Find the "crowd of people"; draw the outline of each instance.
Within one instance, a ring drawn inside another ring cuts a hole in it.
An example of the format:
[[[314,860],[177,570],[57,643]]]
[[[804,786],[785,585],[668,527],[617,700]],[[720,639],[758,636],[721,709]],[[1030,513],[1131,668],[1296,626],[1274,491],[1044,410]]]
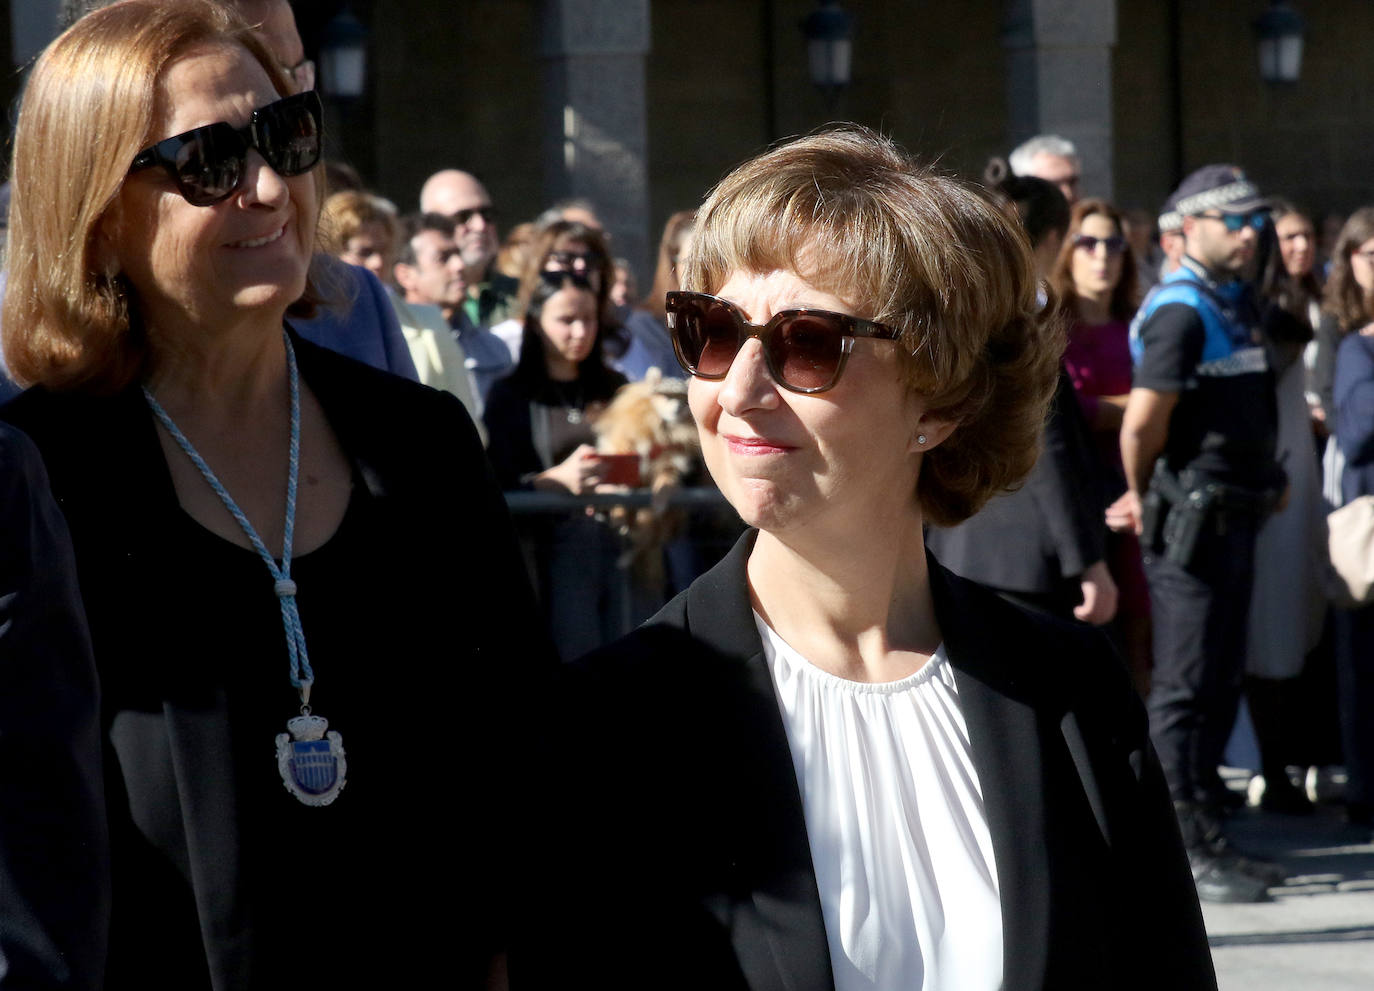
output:
[[[1198,168],[1154,215],[1080,193],[1080,157],[1063,137],[1037,136],[969,182],[923,167],[885,137],[851,125],[779,145],[732,171],[698,208],[671,215],[644,295],[589,202],[569,199],[506,231],[482,181],[454,167],[434,172],[405,213],[324,154],[322,108],[287,0],[72,0],[67,27],[34,65],[15,129],[4,292],[0,488],[0,986],[265,988],[304,978],[350,986],[368,966],[474,986],[653,983],[669,957],[683,986],[990,987],[1214,985],[1196,900],[1262,901],[1281,873],[1229,845],[1224,819],[1240,800],[1218,775],[1244,697],[1261,755],[1251,795],[1269,813],[1310,813],[1309,766],[1343,761],[1345,815],[1368,826],[1374,807],[1374,605],[1339,601],[1327,551],[1327,513],[1374,492],[1374,206],[1355,211],[1325,247],[1307,210],[1268,195],[1232,164]],[[1297,740],[1299,679],[1328,663],[1338,686],[1317,715],[1339,720],[1339,755]],[[739,519],[692,523],[666,512],[671,489],[713,488]],[[609,510],[597,499],[652,489],[650,507]],[[511,518],[523,492],[555,497]],[[435,912],[430,888],[463,889]]]

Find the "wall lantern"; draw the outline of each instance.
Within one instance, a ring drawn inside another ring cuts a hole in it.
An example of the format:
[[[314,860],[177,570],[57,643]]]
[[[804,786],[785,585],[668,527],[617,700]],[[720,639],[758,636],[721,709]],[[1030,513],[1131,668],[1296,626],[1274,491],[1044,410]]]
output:
[[[815,85],[823,89],[834,91],[849,85],[851,77],[851,53],[853,17],[837,0],[820,0],[818,8],[810,13],[802,22],[802,31],[807,41],[810,78]]]
[[[366,81],[366,57],[367,29],[345,6],[324,27],[320,55],[324,93],[336,98],[355,99],[363,95]]]
[[[1300,75],[1305,33],[1305,20],[1286,0],[1272,0],[1268,9],[1254,21],[1261,78],[1267,83],[1296,83]]]

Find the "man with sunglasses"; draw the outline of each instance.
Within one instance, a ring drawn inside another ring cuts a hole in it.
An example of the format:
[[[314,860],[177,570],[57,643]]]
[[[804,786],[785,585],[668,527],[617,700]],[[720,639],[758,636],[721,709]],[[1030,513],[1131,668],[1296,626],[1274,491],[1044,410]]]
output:
[[[1180,217],[1186,251],[1179,267],[1148,293],[1130,329],[1134,376],[1120,437],[1128,490],[1108,511],[1110,525],[1140,534],[1153,607],[1154,671],[1149,706],[1152,736],[1175,802],[1201,899],[1213,901],[1265,901],[1269,871],[1227,849],[1219,820],[1229,797],[1216,772],[1235,717],[1243,674],[1255,535],[1263,516],[1277,503],[1286,482],[1275,459],[1276,417],[1274,382],[1261,337],[1259,309],[1244,278],[1268,215],[1267,202],[1238,167],[1210,164],[1188,176],[1173,195],[1173,209]]]
[[[456,169],[446,169],[433,174],[423,185],[420,196],[420,211],[426,214],[438,214],[448,218],[454,225],[453,238],[461,253],[466,270],[469,293],[462,309],[470,322],[484,329],[509,318],[518,288],[518,281],[496,271],[495,264],[499,248],[496,212],[485,186],[472,174]]]

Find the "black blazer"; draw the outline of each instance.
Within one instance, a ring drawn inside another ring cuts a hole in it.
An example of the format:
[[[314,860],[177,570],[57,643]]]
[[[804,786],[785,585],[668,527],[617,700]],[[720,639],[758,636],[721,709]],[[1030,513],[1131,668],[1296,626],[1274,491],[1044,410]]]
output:
[[[952,528],[929,527],[926,544],[952,572],[972,580],[1021,595],[1051,607],[1056,614],[1065,615],[1082,599],[1077,580],[1088,566],[1104,559],[1106,531],[1103,508],[1106,503],[1103,474],[1090,432],[1069,378],[1062,368],[1042,436],[1042,452],[1026,482],[1015,491],[992,498],[975,516]]]
[[[350,783],[330,808],[305,808],[288,795],[277,777],[272,740],[292,711],[279,613],[271,606],[228,617],[215,608],[214,581],[184,544],[187,530],[149,412],[136,386],[110,398],[31,390],[0,410],[0,417],[23,425],[42,453],[71,532],[99,676],[113,888],[108,987],[274,989],[307,979],[348,986],[379,969],[395,982],[435,979],[471,987],[496,946],[504,879],[508,765],[524,743],[521,700],[553,656],[533,601],[505,506],[467,413],[454,397],[381,372],[293,337],[301,375],[315,394],[351,463],[364,534],[338,555],[342,599],[301,608],[318,680],[312,701],[344,738]],[[433,900],[462,891],[437,911]]]
[[[745,569],[753,533],[641,629],[589,657],[569,676],[555,710],[565,715],[556,743],[565,764],[562,803],[568,817],[542,843],[560,852],[542,866],[539,882],[555,876],[562,898],[528,921],[529,947],[518,947],[511,964],[515,986],[556,985],[585,970],[597,986],[686,986],[820,991],[833,985],[828,950],[796,776],[775,692],[752,615]],[[1029,612],[930,561],[932,589],[986,805],[1002,900],[1006,988],[1215,988],[1199,905],[1162,775],[1148,741],[1146,716],[1119,661],[1099,632]]]

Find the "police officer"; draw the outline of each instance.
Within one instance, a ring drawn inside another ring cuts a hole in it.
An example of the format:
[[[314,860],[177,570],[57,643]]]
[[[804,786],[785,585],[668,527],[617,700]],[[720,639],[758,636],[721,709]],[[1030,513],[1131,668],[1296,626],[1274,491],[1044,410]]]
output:
[[[1277,419],[1274,383],[1261,338],[1259,310],[1242,274],[1254,257],[1260,232],[1268,221],[1266,201],[1238,167],[1212,164],[1189,175],[1172,197],[1174,211],[1181,216],[1185,250],[1180,266],[1149,293],[1131,328],[1134,380],[1122,424],[1121,449],[1129,489],[1107,513],[1111,526],[1140,533],[1153,610],[1154,670],[1149,706],[1152,736],[1172,792],[1201,898],[1216,901],[1265,900],[1266,870],[1229,852],[1220,833],[1219,817],[1226,792],[1216,772],[1236,714],[1243,672],[1254,541],[1259,524],[1283,491],[1283,473],[1275,461]]]

